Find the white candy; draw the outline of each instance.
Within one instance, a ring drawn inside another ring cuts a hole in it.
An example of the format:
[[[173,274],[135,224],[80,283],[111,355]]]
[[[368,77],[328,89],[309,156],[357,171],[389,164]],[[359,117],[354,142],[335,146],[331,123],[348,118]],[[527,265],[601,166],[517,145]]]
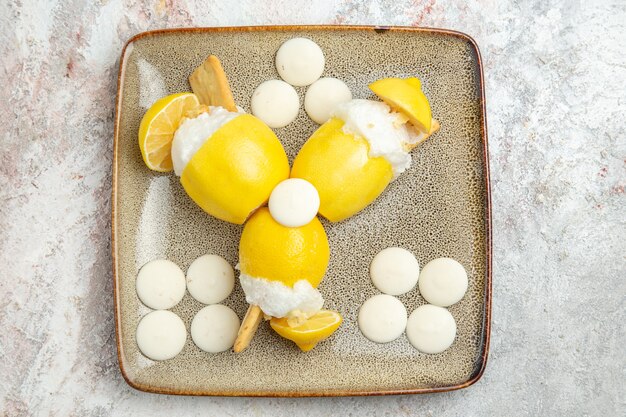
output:
[[[322,78],[313,83],[307,90],[304,101],[304,106],[307,113],[312,120],[319,124],[322,124],[331,118],[331,113],[338,104],[350,101],[352,98],[352,93],[346,84],[339,79],[327,77],[328,78]]]
[[[415,310],[409,317],[406,331],[409,342],[420,352],[434,354],[443,352],[453,344],[456,334],[456,324],[454,319],[447,309],[432,305],[423,305]]]
[[[204,351],[211,353],[216,353],[228,350],[232,347],[236,339],[240,324],[239,318],[233,310],[223,305],[216,304],[205,307],[198,312],[193,319],[191,325],[191,335],[194,342],[198,347]]]
[[[285,82],[280,80],[268,80],[259,85],[254,92],[251,99],[251,108],[253,115],[260,119],[271,128],[278,128],[283,127],[295,120],[299,111],[300,104],[298,95],[294,88]]]
[[[413,254],[405,249],[397,247],[389,247],[379,252],[374,258],[370,267],[370,273],[373,283],[381,292],[391,295],[401,295],[413,289],[417,283],[419,275],[419,263]]]
[[[191,296],[200,302],[206,304],[214,304],[222,301],[229,296],[234,287],[235,281],[233,269],[227,261],[221,257],[216,255],[205,255],[196,259],[189,267],[187,273],[187,287]]]
[[[182,270],[174,263],[168,260],[154,260],[144,265],[139,272],[136,281],[136,291],[141,301],[147,306],[153,309],[160,310],[170,309],[180,302],[185,293],[185,276]]]
[[[180,317],[170,311],[164,310],[158,310],[150,313],[142,318],[138,325],[136,333],[136,339],[138,347],[143,354],[153,360],[165,360],[173,358],[181,352],[185,344],[187,334],[185,325]]]
[[[403,304],[396,298],[389,295],[381,294],[372,297],[365,302],[359,310],[358,319],[358,324],[363,335],[372,341],[378,343],[383,343],[390,342],[400,337],[406,328],[407,320],[407,311]]]
[[[275,221],[286,227],[298,227],[306,225],[314,219],[319,209],[320,203],[320,198],[317,190],[311,183],[303,179],[295,178],[282,181],[275,187],[270,196],[268,205],[270,213]]]
[[[466,271],[460,263],[450,258],[438,258],[430,262],[423,267],[419,280],[419,289],[421,294],[425,300],[434,305],[445,307],[455,304],[463,298],[468,286],[468,279]]]
[[[283,43],[277,52],[276,57],[276,68],[282,79],[288,83],[295,86],[305,86],[311,84],[319,78],[324,70],[325,62],[324,54],[319,46],[311,40],[306,38],[294,38]]]

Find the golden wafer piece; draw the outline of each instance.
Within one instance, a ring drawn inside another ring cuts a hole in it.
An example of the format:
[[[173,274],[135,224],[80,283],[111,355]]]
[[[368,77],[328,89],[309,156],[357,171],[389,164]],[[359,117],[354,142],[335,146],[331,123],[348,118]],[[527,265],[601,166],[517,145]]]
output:
[[[189,82],[194,93],[198,96],[200,103],[210,106],[220,106],[232,112],[236,112],[237,110],[228,82],[226,75],[218,58],[211,54],[189,77]]]
[[[264,315],[262,311],[258,306],[250,305],[240,327],[233,349],[235,353],[239,353],[246,349],[249,345],[256,332],[257,329]]]

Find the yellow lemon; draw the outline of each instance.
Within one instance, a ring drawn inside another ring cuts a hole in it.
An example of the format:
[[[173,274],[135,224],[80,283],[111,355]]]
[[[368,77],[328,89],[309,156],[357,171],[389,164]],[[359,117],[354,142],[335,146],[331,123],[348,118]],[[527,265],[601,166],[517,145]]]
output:
[[[402,113],[408,117],[411,124],[421,131],[427,133],[431,131],[432,116],[430,104],[428,100],[421,89],[421,83],[419,79],[413,77],[405,79],[393,78],[388,78],[379,80],[369,85],[369,88],[379,97],[393,109]]]
[[[343,121],[336,118],[332,118],[318,129],[304,145],[295,159],[290,177],[304,179],[313,184],[320,194],[320,214],[329,220],[335,222],[343,220],[362,210],[379,196],[393,178],[393,172],[391,164],[383,157],[369,157],[369,143],[363,137],[351,135],[342,131]]]
[[[318,286],[324,275],[329,262],[330,252],[327,236],[321,223],[317,217],[305,226],[291,228],[283,226],[273,219],[267,207],[263,207],[253,214],[246,223],[241,237],[239,249],[239,259],[241,272],[253,277],[265,278],[270,281],[277,281],[291,288],[298,280],[307,280],[314,288]]]
[[[199,101],[195,94],[189,93],[180,93],[167,96],[156,101],[145,114],[141,121],[138,136],[139,145],[144,162],[149,169],[161,172],[168,172],[172,170],[171,145],[175,132],[179,124],[185,113],[199,105]]]
[[[289,177],[289,164],[284,148],[272,130],[254,116],[247,114],[241,114],[217,129],[192,157],[181,173],[181,182],[188,195],[205,211],[215,217],[232,223],[243,224],[253,211],[267,202],[272,191],[277,184]]]
[[[310,351],[320,342],[328,338],[331,334],[335,332],[342,322],[342,316],[337,312],[326,310],[322,310],[317,313],[308,319],[302,324],[296,327],[290,327],[287,318],[272,318],[269,325],[281,336],[296,343],[296,344],[303,352]]]

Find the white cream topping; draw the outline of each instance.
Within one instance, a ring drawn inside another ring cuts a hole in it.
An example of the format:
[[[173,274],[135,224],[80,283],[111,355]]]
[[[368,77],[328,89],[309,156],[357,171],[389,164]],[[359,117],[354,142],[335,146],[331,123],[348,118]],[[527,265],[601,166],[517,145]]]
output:
[[[240,281],[246,297],[246,301],[250,304],[259,306],[264,313],[273,317],[296,317],[304,315],[307,318],[315,314],[322,308],[324,301],[318,290],[314,288],[307,280],[301,280],[297,281],[292,288],[287,286],[280,282],[250,276],[244,273],[240,273]]]
[[[370,149],[368,154],[372,157],[384,157],[392,166],[395,178],[411,166],[411,156],[406,148],[408,144],[416,143],[420,138],[420,134],[406,123],[406,118],[398,113],[392,111],[390,107],[385,103],[371,100],[355,99],[338,105],[333,112],[334,116],[344,121],[343,131],[348,134],[357,135],[366,139],[369,143]]]
[[[202,113],[195,118],[185,119],[181,124],[176,131],[173,139],[171,152],[175,174],[180,176],[189,162],[195,154],[210,137],[221,127],[241,114],[243,114],[243,111],[235,112],[231,112],[222,107],[209,107],[209,113]]]

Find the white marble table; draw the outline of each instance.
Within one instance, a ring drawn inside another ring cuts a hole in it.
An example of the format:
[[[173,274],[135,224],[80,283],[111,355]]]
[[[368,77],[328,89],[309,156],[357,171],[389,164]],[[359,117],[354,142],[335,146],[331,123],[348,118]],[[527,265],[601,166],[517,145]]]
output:
[[[40,415],[77,416],[243,416],[416,415],[456,416],[517,415],[626,415],[625,401],[626,187],[626,3],[622,0],[574,1],[421,0],[409,1],[322,0],[245,1],[233,8],[228,1],[155,0],[146,4],[136,1],[4,1],[0,5],[0,384],[0,414],[4,416]],[[118,59],[123,43],[134,33],[164,27],[305,23],[408,25],[452,28],[471,34],[481,47],[486,73],[494,213],[494,293],[492,346],[485,377],[470,389],[438,395],[364,398],[304,399],[191,398],[143,394],[128,387],[120,376],[115,353],[110,246],[110,206],[113,118]]]

